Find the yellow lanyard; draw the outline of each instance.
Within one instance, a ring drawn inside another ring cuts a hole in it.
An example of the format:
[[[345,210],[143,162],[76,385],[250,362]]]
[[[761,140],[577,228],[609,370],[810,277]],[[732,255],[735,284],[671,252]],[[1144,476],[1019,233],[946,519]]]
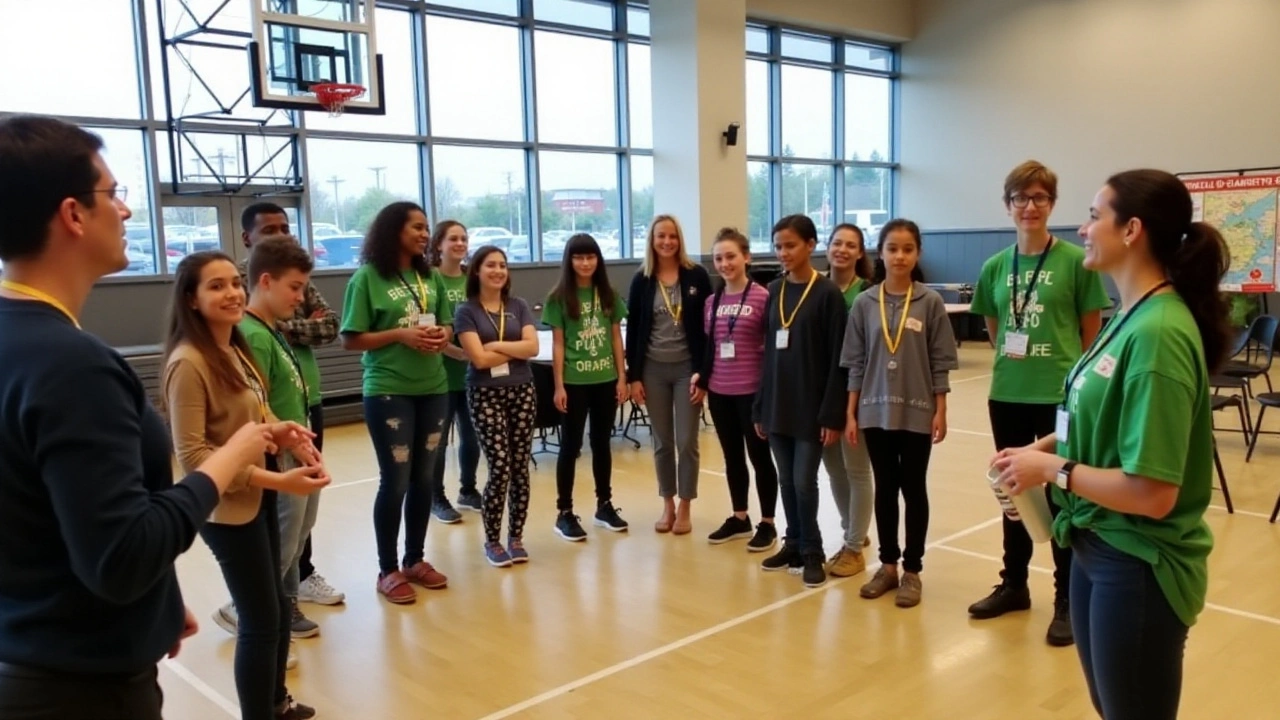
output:
[[[593,312],[598,316],[603,318],[598,291],[598,288],[593,288]]]
[[[879,307],[882,324],[882,330],[887,347],[891,355],[895,354],[901,342],[912,296],[913,285],[909,286],[904,307],[896,333],[896,337],[891,339],[889,334],[888,321],[885,310],[884,283],[882,282],[879,289]]]
[[[670,296],[668,294],[662,281],[659,278],[658,282],[659,288],[665,304],[670,314],[678,325],[682,319],[683,304],[681,303],[673,307]]]
[[[425,313],[429,311],[429,298],[426,287],[420,274],[415,271],[416,285],[417,283],[422,299],[422,311]]]
[[[48,304],[62,313],[74,324],[77,329],[81,329],[79,322],[66,306],[52,296],[45,292],[20,283],[8,280],[0,281],[0,286],[11,291]]]
[[[793,310],[789,319],[784,315],[785,295],[785,288],[789,284],[784,278],[779,294],[779,314],[781,325],[784,330],[788,330],[794,321],[801,307],[807,298],[819,275],[818,271],[814,270],[803,294],[799,301]]]
[[[485,313],[485,315],[498,334],[497,341],[503,341],[505,333],[505,304],[501,302],[498,313],[499,317],[499,323],[494,323],[492,316],[487,309],[481,304],[482,309]]]
[[[254,389],[254,393],[259,405],[262,419],[265,422],[269,415],[267,402],[265,397],[266,389],[266,384],[256,367],[248,359],[239,348],[232,346],[241,363],[244,370],[253,376],[257,383],[257,388]]]

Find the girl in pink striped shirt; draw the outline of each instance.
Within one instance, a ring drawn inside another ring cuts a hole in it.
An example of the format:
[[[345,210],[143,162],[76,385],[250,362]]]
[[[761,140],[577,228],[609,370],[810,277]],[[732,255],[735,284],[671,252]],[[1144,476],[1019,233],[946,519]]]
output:
[[[737,539],[750,538],[746,548],[751,552],[763,552],[775,547],[777,536],[774,520],[778,495],[778,480],[768,443],[756,433],[752,421],[752,407],[761,379],[764,352],[765,310],[768,300],[768,288],[753,281],[747,273],[750,257],[749,243],[741,233],[731,228],[724,228],[717,235],[713,248],[714,265],[725,284],[705,306],[705,324],[709,344],[701,374],[709,383],[709,407],[726,463],[726,473],[734,512],[707,540],[714,545]],[[753,529],[748,513],[748,492],[750,480],[747,464],[748,455],[755,472],[762,522]]]

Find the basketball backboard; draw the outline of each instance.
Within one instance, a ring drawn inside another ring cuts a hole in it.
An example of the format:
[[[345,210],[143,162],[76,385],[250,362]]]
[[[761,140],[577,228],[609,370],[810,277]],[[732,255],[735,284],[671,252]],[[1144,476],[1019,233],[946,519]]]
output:
[[[345,112],[357,114],[385,114],[382,59],[377,52],[373,0],[248,0],[253,6],[253,40],[249,46],[254,106],[261,107],[302,110],[323,110],[315,86],[330,83],[362,85],[364,93],[346,102]]]

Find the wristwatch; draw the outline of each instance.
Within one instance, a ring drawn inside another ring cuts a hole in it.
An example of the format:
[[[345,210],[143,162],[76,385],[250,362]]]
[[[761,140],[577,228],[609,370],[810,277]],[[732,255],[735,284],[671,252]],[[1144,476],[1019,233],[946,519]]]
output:
[[[1075,461],[1067,461],[1057,472],[1055,484],[1064,491],[1070,491],[1070,479],[1071,473],[1078,463]]]

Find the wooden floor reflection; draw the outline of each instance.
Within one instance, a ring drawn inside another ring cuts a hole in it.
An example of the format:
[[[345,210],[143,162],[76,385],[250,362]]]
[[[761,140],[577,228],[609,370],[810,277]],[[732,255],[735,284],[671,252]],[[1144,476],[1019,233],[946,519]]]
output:
[[[931,525],[919,608],[896,609],[891,596],[872,602],[857,597],[864,575],[807,592],[797,576],[759,571],[760,555],[746,553],[744,541],[712,547],[704,539],[730,511],[722,460],[712,428],[701,434],[702,471],[691,536],[658,535],[651,529],[659,510],[649,445],[639,450],[619,438],[613,444],[615,502],[633,530],[619,535],[589,526],[593,502],[588,456],[580,460],[576,498],[590,536],[586,543],[567,544],[551,531],[555,517],[554,455],[539,454],[525,543],[532,557],[529,565],[495,570],[483,560],[480,515],[469,512],[459,525],[431,524],[426,555],[451,581],[444,591],[420,591],[416,605],[392,606],[376,596],[371,506],[376,490],[376,465],[363,425],[330,428],[325,445],[336,485],[326,491],[315,536],[316,564],[331,583],[348,594],[345,606],[302,606],[323,627],[320,637],[298,641],[300,667],[289,675],[290,692],[325,719],[420,718],[476,719],[845,718],[869,717],[998,719],[1093,717],[1074,649],[1050,649],[1043,640],[1052,611],[1051,557],[1039,547],[1032,564],[1033,610],[990,621],[970,621],[964,609],[998,582],[1001,548],[998,508],[982,476],[992,449],[985,401],[992,351],[966,345],[950,405],[950,436],[934,453],[930,471]],[[1211,557],[1210,607],[1190,634],[1183,698],[1183,717],[1264,718],[1274,713],[1261,690],[1280,656],[1280,529],[1265,520],[1280,488],[1280,438],[1263,439],[1247,465],[1240,434],[1218,434],[1237,514],[1209,511],[1218,546]],[[167,717],[200,720],[234,718],[233,640],[208,618],[228,598],[217,565],[200,541],[178,564],[185,594],[203,626],[175,662],[161,668]],[[823,479],[820,525],[829,552],[839,545],[839,521]],[[456,495],[455,458],[450,454],[447,487]],[[1224,412],[1219,425],[1236,427]]]

